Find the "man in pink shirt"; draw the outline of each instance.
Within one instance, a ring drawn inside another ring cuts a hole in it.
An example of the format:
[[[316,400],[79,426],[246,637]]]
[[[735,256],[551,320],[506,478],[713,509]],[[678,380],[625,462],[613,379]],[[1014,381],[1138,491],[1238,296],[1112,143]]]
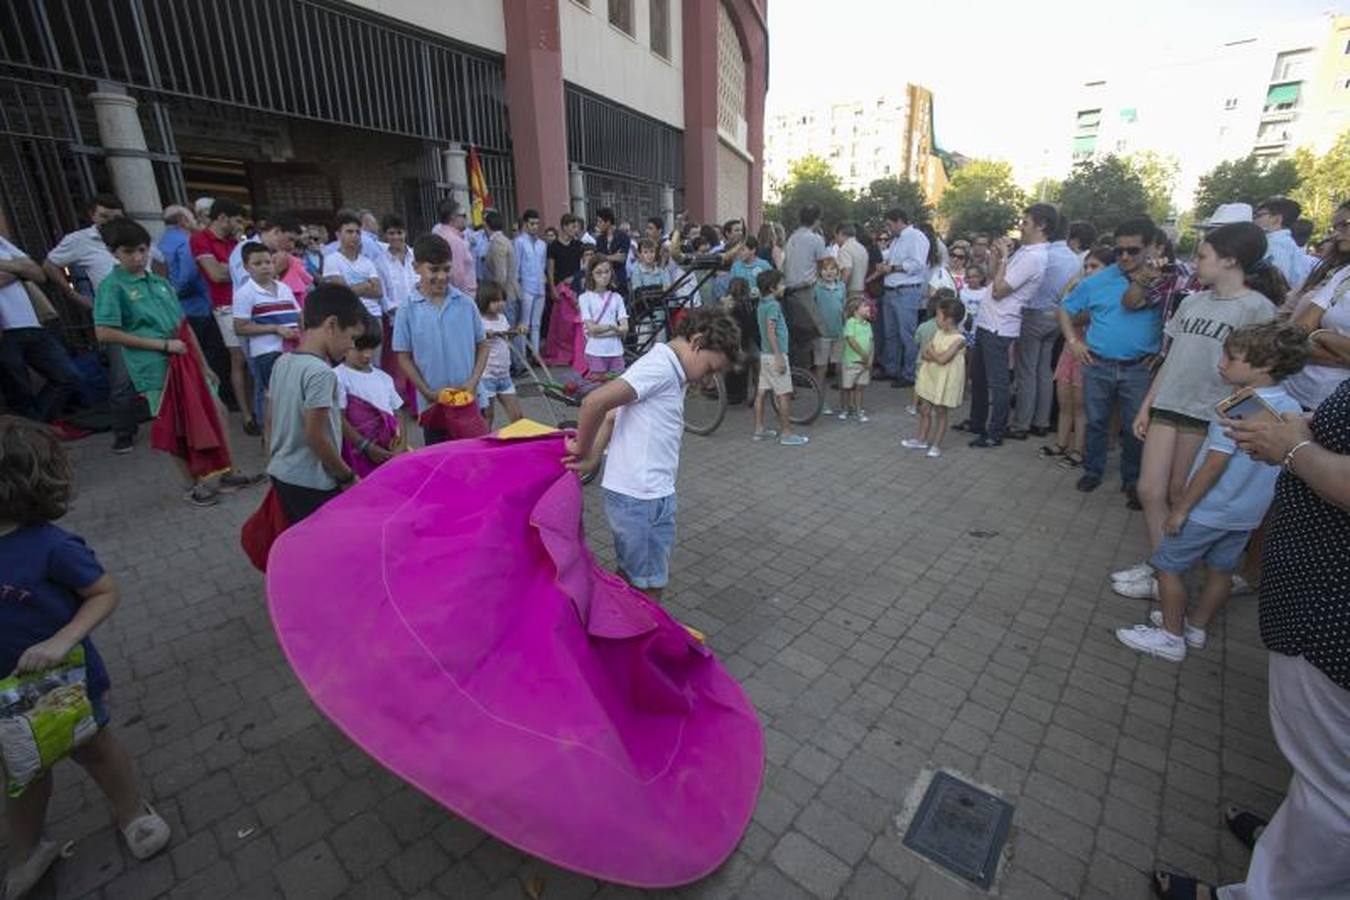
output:
[[[465,215],[456,202],[448,198],[441,201],[438,207],[438,223],[431,231],[441,237],[450,245],[452,255],[451,264],[450,283],[456,288],[470,297],[476,296],[477,282],[475,259],[463,234],[465,223]]]

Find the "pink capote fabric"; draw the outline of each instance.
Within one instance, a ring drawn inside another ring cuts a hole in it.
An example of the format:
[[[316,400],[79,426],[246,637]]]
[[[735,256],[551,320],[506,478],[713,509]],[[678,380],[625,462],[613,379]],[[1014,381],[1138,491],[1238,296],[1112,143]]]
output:
[[[397,417],[354,395],[349,395],[344,417],[363,438],[367,438],[385,449],[390,448],[398,434],[398,421]],[[341,450],[342,458],[360,478],[365,478],[378,467],[364,454],[344,439]]]
[[[492,437],[441,444],[397,457],[277,539],[268,561],[267,588],[272,618],[285,654],[318,707],[370,755],[452,811],[530,854],[598,878],[645,888],[686,884],[714,870],[734,849],[752,814],[763,771],[763,736],[755,711],[742,689],[709,652],[659,606],[598,566],[583,539],[581,484],[561,467],[562,437],[502,441]]]

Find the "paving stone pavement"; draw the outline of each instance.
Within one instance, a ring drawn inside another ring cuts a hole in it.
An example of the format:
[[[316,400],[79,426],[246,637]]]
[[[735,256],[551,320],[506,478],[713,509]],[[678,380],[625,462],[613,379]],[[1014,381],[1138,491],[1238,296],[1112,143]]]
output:
[[[1075,476],[1035,456],[1036,441],[977,452],[954,434],[941,461],[897,446],[916,426],[884,383],[870,389],[871,424],[817,422],[804,449],[752,443],[749,410],[734,407],[715,436],[686,438],[680,481],[679,537],[667,605],[697,629],[753,697],[766,730],[766,773],[755,816],[733,857],[707,880],[661,896],[688,898],[955,898],[984,896],[903,848],[897,817],[922,770],[945,767],[987,785],[1017,806],[995,892],[1004,898],[1145,898],[1149,868],[1158,860],[1210,879],[1240,876],[1247,854],[1222,826],[1221,805],[1233,800],[1270,813],[1289,775],[1268,729],[1265,672],[1253,597],[1236,597],[1204,649],[1179,666],[1139,657],[1115,643],[1111,628],[1143,621],[1148,605],[1112,595],[1105,573],[1142,557],[1141,514],[1128,512],[1112,480],[1091,496],[1073,491]],[[569,873],[519,853],[453,816],[372,762],[315,711],[279,653],[256,574],[238,550],[238,529],[261,493],[228,496],[216,510],[190,509],[171,487],[169,464],[140,445],[131,457],[112,457],[100,435],[74,445],[81,494],[65,525],[84,535],[122,587],[122,605],[96,636],[112,672],[114,727],[133,754],[149,794],[175,830],[171,848],[152,862],[135,863],[114,838],[102,797],[77,767],[62,765],[50,819],[52,835],[78,841],[74,857],[58,864],[37,898],[327,898],[331,897],[616,898],[644,894]],[[613,558],[595,487],[588,489],[587,533],[603,562]],[[256,469],[257,447],[240,453]]]

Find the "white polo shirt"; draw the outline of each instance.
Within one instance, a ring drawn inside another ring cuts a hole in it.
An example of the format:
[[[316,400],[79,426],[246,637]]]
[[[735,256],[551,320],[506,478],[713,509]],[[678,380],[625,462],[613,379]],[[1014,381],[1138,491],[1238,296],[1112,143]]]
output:
[[[116,261],[94,225],[68,234],[48,253],[47,260],[59,267],[79,266],[95,290],[116,266]]]
[[[14,329],[39,327],[40,323],[35,312],[23,281],[17,280],[0,288],[0,331]],[[27,254],[0,235],[0,260],[27,259]]]
[[[618,409],[601,482],[604,488],[638,499],[659,499],[674,494],[684,425],[684,404],[686,377],[678,356],[667,344],[658,343],[620,376],[637,393],[637,400]]]
[[[992,293],[980,304],[974,325],[1004,337],[1020,337],[1022,308],[1038,291],[1046,269],[1048,243],[1022,245],[1009,259],[1006,268],[1004,278],[1013,291],[1001,299],[995,298]]]
[[[352,287],[373,278],[378,278],[378,273],[374,261],[363,255],[358,255],[355,260],[349,259],[338,250],[325,255],[323,266],[323,277],[325,281],[335,275],[341,276],[345,284]],[[383,311],[383,298],[370,298],[364,296],[360,298],[368,313],[375,318],[381,318]]]

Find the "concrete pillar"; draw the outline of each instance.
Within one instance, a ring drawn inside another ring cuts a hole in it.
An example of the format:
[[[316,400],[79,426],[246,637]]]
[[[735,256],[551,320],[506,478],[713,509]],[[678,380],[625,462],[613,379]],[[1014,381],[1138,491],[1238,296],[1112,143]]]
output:
[[[453,143],[446,149],[441,151],[444,171],[444,180],[450,186],[451,197],[468,216],[471,211],[471,198],[468,184],[467,161],[467,151],[459,143]]]
[[[536,207],[546,221],[556,222],[569,206],[569,187],[563,79],[560,46],[560,3],[569,0],[502,0],[506,37],[506,89],[511,133],[517,204],[520,208]]]
[[[673,231],[675,216],[675,194],[673,186],[664,183],[661,188],[660,201],[661,213],[663,220],[665,233],[669,234]]]
[[[570,210],[572,214],[582,219],[584,223],[589,224],[584,174],[578,164],[574,163],[570,166],[568,179],[570,202]]]
[[[144,133],[137,112],[137,101],[119,85],[99,82],[97,91],[88,96],[94,107],[100,139],[115,192],[124,205],[127,215],[147,228],[155,239],[163,232],[162,205]]]
[[[717,101],[717,4],[718,0],[682,0],[682,35],[685,126],[683,132],[685,180],[685,203],[691,222],[710,222],[716,217]]]

